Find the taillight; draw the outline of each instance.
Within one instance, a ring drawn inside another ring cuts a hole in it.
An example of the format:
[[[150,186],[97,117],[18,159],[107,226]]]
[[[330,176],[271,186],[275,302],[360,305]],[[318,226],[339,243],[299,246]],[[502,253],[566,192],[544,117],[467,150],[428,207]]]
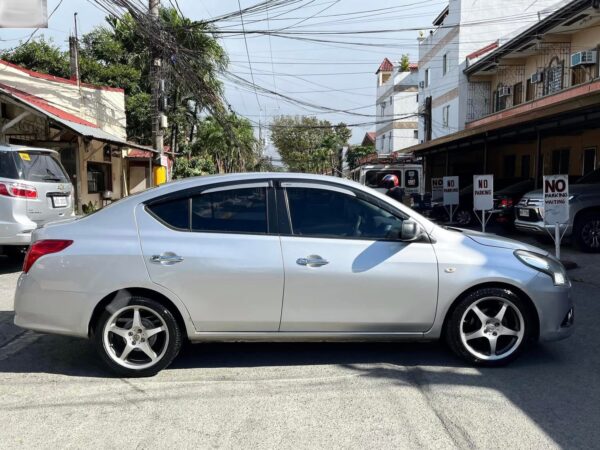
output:
[[[74,242],[71,240],[42,240],[34,243],[29,247],[24,260],[23,268],[23,272],[27,273],[36,261],[42,256],[62,251]]]
[[[510,198],[505,198],[501,200],[500,205],[500,206],[505,208],[513,206],[513,200]]]
[[[37,190],[33,187],[28,185],[17,183],[12,183],[8,184],[0,183],[0,195],[12,197],[15,197],[31,199],[37,199]]]

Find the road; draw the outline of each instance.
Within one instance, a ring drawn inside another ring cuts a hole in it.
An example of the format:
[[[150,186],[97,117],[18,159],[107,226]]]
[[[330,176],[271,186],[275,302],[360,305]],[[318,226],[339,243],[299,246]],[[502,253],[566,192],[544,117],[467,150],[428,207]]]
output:
[[[577,260],[581,267],[569,273],[574,282],[577,328],[573,338],[560,342],[535,346],[510,366],[498,369],[472,369],[450,354],[442,344],[205,344],[188,347],[169,369],[150,379],[118,379],[105,372],[88,341],[26,332],[12,325],[13,293],[20,267],[3,258],[0,264],[0,448],[77,448],[86,447],[117,448],[213,447],[276,448],[558,448],[597,448],[600,437],[600,350],[600,256],[579,255],[566,250],[566,257]]]

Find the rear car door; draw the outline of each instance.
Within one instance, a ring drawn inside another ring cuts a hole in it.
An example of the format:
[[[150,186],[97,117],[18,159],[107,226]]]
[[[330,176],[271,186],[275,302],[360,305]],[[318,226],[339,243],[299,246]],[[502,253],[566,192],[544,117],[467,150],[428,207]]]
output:
[[[280,230],[285,231],[287,221],[288,230],[282,234],[281,241],[285,270],[285,290],[280,331],[313,332],[420,332],[428,330],[433,323],[437,304],[438,276],[437,260],[431,243],[425,240],[418,242],[402,242],[395,238],[406,217],[398,210],[364,193],[325,184],[288,182],[282,183],[278,195],[278,206],[289,211]]]
[[[284,276],[279,236],[273,232],[271,216],[275,210],[272,190],[267,182],[225,185],[172,195],[137,207],[136,214],[144,260],[152,281],[174,292],[185,304],[198,331],[215,332],[229,332],[278,331],[280,321]]]

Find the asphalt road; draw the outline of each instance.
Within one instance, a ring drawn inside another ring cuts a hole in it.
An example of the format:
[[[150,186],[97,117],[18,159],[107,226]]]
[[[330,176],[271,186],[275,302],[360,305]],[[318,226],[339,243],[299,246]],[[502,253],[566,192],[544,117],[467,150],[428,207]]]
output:
[[[0,258],[0,448],[175,448],[238,447],[251,448],[546,448],[599,448],[600,437],[600,257],[565,252],[581,266],[569,273],[574,282],[577,329],[575,335],[566,341],[535,346],[512,365],[499,369],[476,369],[465,365],[439,344],[208,344],[190,346],[171,367],[152,379],[117,379],[104,370],[88,341],[26,332],[12,325],[13,291],[18,275],[19,265]]]

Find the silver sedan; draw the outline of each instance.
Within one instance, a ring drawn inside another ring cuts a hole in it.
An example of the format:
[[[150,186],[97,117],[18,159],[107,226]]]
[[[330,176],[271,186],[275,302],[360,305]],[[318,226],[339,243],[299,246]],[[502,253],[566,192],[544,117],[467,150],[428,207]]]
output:
[[[573,332],[573,308],[569,280],[562,265],[545,251],[522,243],[483,234],[439,227],[405,206],[364,186],[338,178],[300,174],[266,174],[262,173],[195,178],[168,184],[124,199],[88,216],[63,223],[47,225],[35,231],[15,296],[15,324],[28,329],[92,339],[102,359],[113,371],[126,376],[150,376],[171,364],[184,341],[425,340],[445,339],[456,354],[474,364],[493,366],[510,362],[533,340],[558,340]]]

